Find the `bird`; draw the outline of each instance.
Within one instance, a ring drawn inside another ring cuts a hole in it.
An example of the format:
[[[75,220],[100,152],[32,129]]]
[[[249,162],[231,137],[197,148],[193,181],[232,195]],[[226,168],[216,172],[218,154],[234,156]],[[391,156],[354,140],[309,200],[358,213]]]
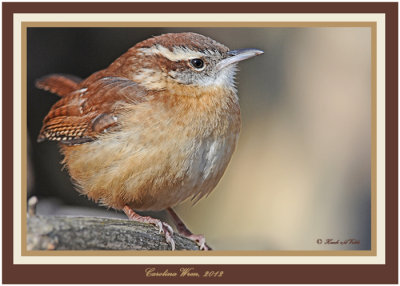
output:
[[[168,211],[180,234],[196,242],[201,250],[211,250],[203,235],[192,233],[172,208],[189,199],[196,202],[214,189],[224,173],[236,147],[241,127],[240,109],[235,80],[238,62],[263,54],[262,50],[250,48],[234,50],[206,36],[191,32],[163,34],[149,38],[136,44],[104,69],[96,72],[84,79],[64,74],[51,74],[38,79],[35,87],[58,95],[60,98],[52,107],[45,117],[37,141],[58,141],[63,158],[62,162],[79,192],[101,205],[123,211],[130,220],[154,224],[163,235],[173,251],[175,247],[172,226],[158,219],[139,215],[137,211]]]

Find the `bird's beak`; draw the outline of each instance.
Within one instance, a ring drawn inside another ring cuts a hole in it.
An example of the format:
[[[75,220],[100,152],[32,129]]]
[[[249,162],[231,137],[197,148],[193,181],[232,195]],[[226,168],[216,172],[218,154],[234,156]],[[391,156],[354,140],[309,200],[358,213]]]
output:
[[[217,64],[216,69],[219,71],[232,64],[234,64],[238,62],[255,56],[260,55],[264,53],[262,50],[256,49],[239,49],[237,50],[233,50],[228,52],[228,57],[222,60]]]

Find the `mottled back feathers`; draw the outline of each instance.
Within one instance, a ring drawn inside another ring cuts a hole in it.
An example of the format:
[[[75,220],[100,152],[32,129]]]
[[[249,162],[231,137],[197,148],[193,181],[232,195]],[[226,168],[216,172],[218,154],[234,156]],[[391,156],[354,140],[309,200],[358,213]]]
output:
[[[100,133],[105,132],[110,128],[116,128],[118,124],[118,112],[123,109],[125,104],[137,104],[146,100],[145,92],[134,82],[128,79],[120,77],[103,77],[90,83],[86,81],[83,85],[75,82],[66,77],[59,75],[51,75],[37,82],[37,87],[59,94],[62,98],[53,106],[48,114],[43,121],[43,125],[38,138],[39,142],[46,140],[60,142],[64,144],[71,145],[79,144],[95,140]]]

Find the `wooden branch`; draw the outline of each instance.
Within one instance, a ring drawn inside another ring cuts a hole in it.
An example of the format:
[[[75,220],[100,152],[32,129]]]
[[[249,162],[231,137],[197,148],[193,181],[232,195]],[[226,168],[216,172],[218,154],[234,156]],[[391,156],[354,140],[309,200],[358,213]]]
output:
[[[164,235],[158,233],[158,229],[152,225],[126,220],[110,218],[80,217],[69,217],[41,216],[30,213],[27,220],[27,249],[30,250],[171,250],[171,246],[166,243]],[[173,237],[176,244],[176,250],[199,250],[199,248],[194,242],[174,233]]]

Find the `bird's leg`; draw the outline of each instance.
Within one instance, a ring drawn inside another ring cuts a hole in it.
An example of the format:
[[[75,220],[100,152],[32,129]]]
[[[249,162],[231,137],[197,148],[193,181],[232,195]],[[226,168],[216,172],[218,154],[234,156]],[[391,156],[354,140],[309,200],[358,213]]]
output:
[[[172,208],[167,208],[167,210],[171,216],[176,226],[179,233],[180,234],[189,239],[196,242],[199,246],[200,250],[212,250],[212,248],[207,245],[205,239],[206,238],[202,235],[196,235],[191,232],[185,225]]]
[[[171,226],[166,223],[154,218],[147,216],[141,216],[138,214],[128,206],[126,204],[123,209],[124,212],[127,216],[129,220],[145,223],[152,224],[158,227],[159,229],[159,233],[164,233],[166,240],[171,246],[172,250],[175,250],[175,243],[172,237],[173,233],[173,230]]]

